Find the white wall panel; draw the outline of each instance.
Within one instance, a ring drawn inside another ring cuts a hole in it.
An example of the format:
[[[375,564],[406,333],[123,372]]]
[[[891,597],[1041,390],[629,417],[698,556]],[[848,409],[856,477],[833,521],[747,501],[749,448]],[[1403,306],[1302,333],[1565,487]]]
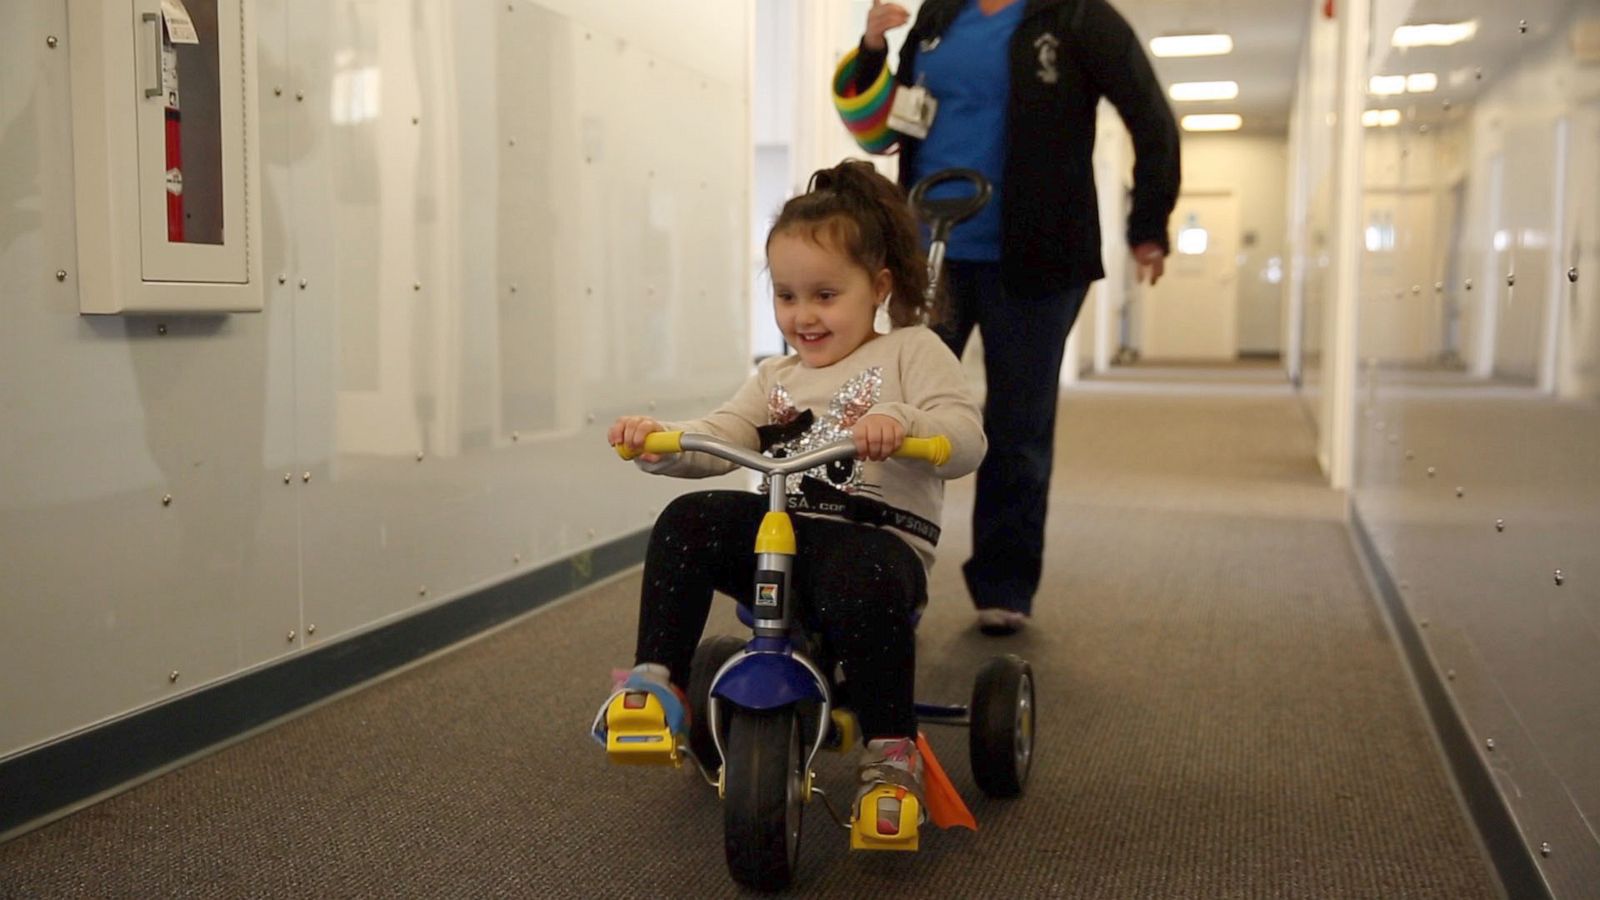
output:
[[[263,242],[268,297],[263,314],[181,318],[86,318],[77,313],[65,0],[8,5],[0,36],[0,276],[9,323],[0,340],[0,746],[0,758],[641,529],[671,496],[698,484],[643,476],[604,447],[604,426],[625,410],[686,417],[724,398],[748,371],[746,5],[694,0],[641,4],[256,0]]]

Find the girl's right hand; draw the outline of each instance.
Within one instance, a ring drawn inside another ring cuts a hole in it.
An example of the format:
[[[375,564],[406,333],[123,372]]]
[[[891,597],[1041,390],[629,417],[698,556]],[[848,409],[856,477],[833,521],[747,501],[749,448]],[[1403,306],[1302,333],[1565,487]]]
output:
[[[621,416],[609,428],[607,438],[611,446],[627,445],[636,452],[643,449],[645,439],[649,434],[666,430],[662,424],[653,418],[645,416]],[[644,453],[636,457],[645,462],[653,463],[661,459],[660,454]]]
[[[891,29],[905,25],[910,21],[910,16],[905,8],[895,3],[886,3],[875,0],[868,14],[864,38],[865,47],[875,51],[881,51],[887,48],[885,32]]]

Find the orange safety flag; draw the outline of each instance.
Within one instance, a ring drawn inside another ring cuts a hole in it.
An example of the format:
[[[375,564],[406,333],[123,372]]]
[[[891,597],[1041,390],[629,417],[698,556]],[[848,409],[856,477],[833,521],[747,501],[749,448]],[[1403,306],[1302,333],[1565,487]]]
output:
[[[924,765],[924,791],[927,811],[934,824],[939,828],[962,827],[977,831],[977,822],[938,761],[923,733],[919,731],[915,740]]]

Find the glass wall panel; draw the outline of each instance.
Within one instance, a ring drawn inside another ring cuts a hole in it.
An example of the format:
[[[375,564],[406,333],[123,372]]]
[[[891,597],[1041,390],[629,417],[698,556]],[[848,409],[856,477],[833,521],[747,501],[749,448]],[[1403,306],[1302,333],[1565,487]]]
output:
[[[1515,817],[1529,849],[1558,896],[1587,896],[1600,881],[1600,843],[1592,826],[1600,809],[1600,616],[1600,307],[1600,5],[1591,0],[1422,0],[1377,4],[1367,112],[1359,341],[1362,362],[1355,507],[1439,675]]]

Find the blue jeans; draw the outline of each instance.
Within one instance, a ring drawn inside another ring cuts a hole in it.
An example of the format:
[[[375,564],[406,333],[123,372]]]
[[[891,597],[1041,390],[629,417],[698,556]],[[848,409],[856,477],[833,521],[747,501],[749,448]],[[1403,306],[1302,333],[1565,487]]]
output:
[[[1065,342],[1084,300],[1088,285],[1078,285],[1022,297],[1004,290],[999,262],[947,261],[943,281],[949,297],[949,312],[937,331],[959,358],[975,325],[982,333],[987,390],[983,416],[989,451],[978,471],[973,519],[973,553],[962,569],[972,600],[978,608],[997,608],[1030,613],[1041,575],[1060,374]]]

